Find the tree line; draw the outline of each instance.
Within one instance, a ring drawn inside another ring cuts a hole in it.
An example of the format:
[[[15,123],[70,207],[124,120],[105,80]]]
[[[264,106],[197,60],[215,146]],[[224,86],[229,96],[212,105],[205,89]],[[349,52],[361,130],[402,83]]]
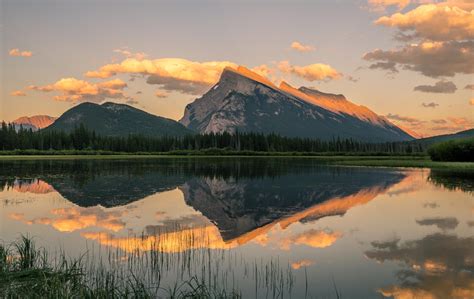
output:
[[[331,152],[406,154],[426,152],[426,145],[410,142],[397,142],[371,143],[348,139],[334,138],[330,140],[325,140],[305,138],[286,137],[275,134],[265,134],[248,132],[199,134],[180,137],[171,136],[153,137],[138,135],[129,135],[125,137],[118,137],[102,136],[87,128],[82,124],[69,132],[44,130],[34,131],[21,127],[17,128],[12,124],[7,124],[3,122],[0,131],[0,150],[6,151],[17,150],[55,150],[59,151],[70,150],[84,150],[122,152],[132,153],[141,152],[201,151],[211,149],[217,149],[241,152],[245,151],[266,152],[312,152],[316,153]]]

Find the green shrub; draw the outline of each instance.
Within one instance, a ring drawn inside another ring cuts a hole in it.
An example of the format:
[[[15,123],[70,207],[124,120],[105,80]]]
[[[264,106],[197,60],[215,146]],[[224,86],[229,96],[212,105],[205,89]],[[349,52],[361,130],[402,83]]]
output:
[[[436,144],[432,146],[428,149],[428,153],[432,161],[447,161],[470,162],[474,162],[474,138],[467,138],[465,139],[452,140]]]

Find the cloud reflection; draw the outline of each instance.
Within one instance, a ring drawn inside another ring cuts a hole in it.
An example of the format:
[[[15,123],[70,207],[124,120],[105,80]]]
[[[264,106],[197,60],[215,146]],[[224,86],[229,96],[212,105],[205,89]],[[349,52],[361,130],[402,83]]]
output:
[[[405,266],[405,269],[398,271],[397,276],[400,284],[382,287],[379,291],[384,297],[405,298],[474,298],[474,238],[437,233],[425,237],[419,240],[407,241],[403,243],[397,242],[384,248],[375,246],[372,250],[366,252],[366,256],[379,262],[391,261],[398,262]]]

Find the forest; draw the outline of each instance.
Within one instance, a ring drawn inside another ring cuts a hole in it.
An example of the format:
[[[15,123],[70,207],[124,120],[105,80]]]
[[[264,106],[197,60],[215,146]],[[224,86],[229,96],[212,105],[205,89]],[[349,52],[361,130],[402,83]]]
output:
[[[81,124],[70,132],[45,130],[35,131],[23,128],[17,129],[11,124],[2,123],[0,131],[0,150],[4,151],[23,150],[56,151],[74,150],[79,151],[102,151],[131,153],[148,152],[195,151],[214,149],[241,152],[290,152],[323,153],[369,153],[406,154],[421,153],[426,151],[426,146],[417,143],[403,142],[369,143],[348,139],[335,138],[329,141],[325,140],[302,138],[293,138],[272,134],[267,135],[249,132],[197,134],[181,137],[165,136],[156,138],[139,135],[131,135],[124,137],[117,137],[101,136]]]

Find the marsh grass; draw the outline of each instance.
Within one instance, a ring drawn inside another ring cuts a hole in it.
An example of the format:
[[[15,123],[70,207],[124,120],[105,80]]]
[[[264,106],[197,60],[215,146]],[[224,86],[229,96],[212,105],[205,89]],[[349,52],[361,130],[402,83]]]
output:
[[[290,296],[294,285],[294,276],[291,268],[288,264],[282,267],[278,259],[264,260],[250,262],[229,250],[219,250],[199,247],[189,250],[180,250],[195,242],[194,236],[190,236],[183,240],[176,240],[181,249],[175,252],[165,253],[161,250],[163,245],[157,242],[144,249],[131,243],[140,241],[131,241],[129,251],[101,245],[97,248],[91,248],[78,258],[68,258],[62,250],[50,257],[46,249],[37,247],[34,238],[23,236],[11,244],[0,244],[0,298],[243,298],[240,282],[243,278],[255,286],[255,297],[264,296],[268,298],[284,298]],[[236,277],[235,265],[240,264],[244,270],[244,277]],[[144,235],[142,241],[146,241]],[[96,254],[98,250],[101,254]]]

